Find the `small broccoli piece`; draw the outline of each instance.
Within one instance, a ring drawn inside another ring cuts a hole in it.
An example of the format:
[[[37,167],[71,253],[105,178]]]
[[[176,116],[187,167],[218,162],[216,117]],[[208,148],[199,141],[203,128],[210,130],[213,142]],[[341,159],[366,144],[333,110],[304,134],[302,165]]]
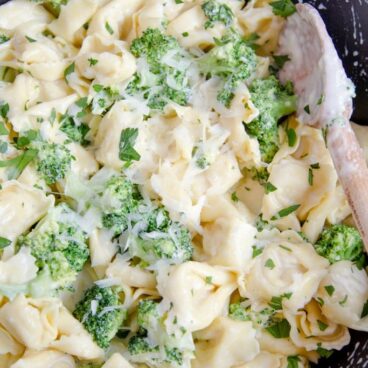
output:
[[[239,303],[234,303],[229,305],[229,317],[235,320],[244,321],[251,321],[251,317],[250,316],[248,312],[247,314],[246,308],[245,308]]]
[[[73,314],[83,325],[88,332],[92,335],[94,340],[101,348],[106,349],[109,347],[111,341],[115,336],[127,315],[127,311],[123,308],[119,298],[118,290],[110,287],[101,288],[95,285],[86,291],[83,298],[77,304]]]
[[[129,252],[132,257],[137,257],[149,264],[153,264],[159,260],[163,259],[167,260],[171,263],[176,264],[184,262],[192,258],[193,251],[190,234],[188,230],[178,223],[171,220],[167,211],[164,208],[160,207],[150,211],[147,215],[143,215],[142,223],[146,223],[144,230],[143,225],[140,233],[136,236],[132,238],[129,247]]]
[[[147,330],[152,325],[155,323],[155,320],[158,320],[160,316],[159,317],[158,308],[158,303],[152,300],[146,299],[148,300],[143,300],[139,303],[138,307],[137,320],[139,326]]]
[[[37,170],[41,175],[48,185],[54,184],[65,177],[69,171],[71,167],[72,160],[76,159],[72,155],[70,151],[66,146],[59,144],[53,143],[39,142],[35,142],[34,147],[38,150],[37,159]]]
[[[135,73],[127,87],[126,92],[130,95],[134,95],[141,94],[146,101],[149,107],[154,110],[162,110],[171,101],[181,105],[187,105],[190,92],[188,85],[187,71],[188,65],[182,61],[188,57],[175,38],[164,34],[158,29],[148,28],[141,37],[134,40],[131,46],[131,51],[135,57],[145,59],[148,68],[141,68]]]
[[[331,264],[344,260],[349,260],[353,262],[356,262],[358,267],[363,267],[365,262],[364,247],[361,237],[357,229],[343,224],[338,224],[324,229],[315,245],[315,248],[318,254],[328,259]]]
[[[223,86],[216,98],[227,107],[230,107],[236,89],[240,83],[246,81],[253,73],[257,65],[257,57],[254,51],[247,41],[242,38],[241,35],[231,29],[227,34],[223,36],[221,40],[218,40],[216,46],[207,53],[198,59],[198,65],[201,72],[206,76],[219,77],[223,80]]]
[[[114,176],[107,181],[101,200],[101,205],[103,212],[102,219],[102,223],[105,228],[112,229],[116,235],[127,229],[130,214],[137,210],[137,207],[141,198],[141,196],[136,185],[125,177],[121,176]]]
[[[145,363],[153,367],[182,367],[185,359],[189,359],[183,355],[188,355],[189,352],[180,350],[178,346],[178,342],[173,336],[169,336],[166,331],[163,323],[164,319],[159,313],[158,308],[158,303],[151,300],[144,300],[139,303],[138,308],[137,322],[140,328],[136,335],[132,336],[129,340],[128,345],[128,350],[134,362]]]
[[[87,146],[90,142],[85,138],[90,129],[87,124],[83,123],[77,125],[72,117],[66,114],[62,116],[61,121],[60,130],[66,134],[68,138],[75,142],[79,143],[83,146]]]
[[[68,287],[73,283],[89,257],[89,249],[87,243],[87,235],[78,224],[76,221],[78,215],[67,206],[62,204],[50,211],[46,217],[40,221],[36,227],[31,232],[24,236],[19,237],[17,243],[17,248],[27,246],[31,248],[31,253],[36,259],[36,264],[40,270],[46,269],[54,283],[56,288],[64,288]]]
[[[290,84],[282,85],[275,76],[271,76],[265,79],[259,79],[254,81],[249,88],[252,101],[259,111],[259,116],[248,124],[245,124],[245,128],[249,135],[257,138],[258,140],[263,161],[267,163],[271,162],[279,147],[278,123],[281,118],[290,114],[296,111],[296,97]]]
[[[61,7],[62,5],[66,5],[68,1],[69,0],[31,0],[36,3],[41,4],[45,7],[45,9],[52,13],[55,17],[58,17],[60,13]]]
[[[246,299],[245,301],[231,304],[229,306],[229,317],[235,320],[242,321],[251,321],[255,327],[263,327],[263,328],[267,327],[274,322],[275,315],[275,311],[271,308],[267,307],[259,311],[252,310],[251,306]]]
[[[205,28],[212,28],[216,22],[223,23],[227,28],[233,23],[233,19],[234,15],[231,9],[228,5],[220,3],[214,0],[209,0],[204,2],[202,6],[202,10],[208,19],[205,24]]]

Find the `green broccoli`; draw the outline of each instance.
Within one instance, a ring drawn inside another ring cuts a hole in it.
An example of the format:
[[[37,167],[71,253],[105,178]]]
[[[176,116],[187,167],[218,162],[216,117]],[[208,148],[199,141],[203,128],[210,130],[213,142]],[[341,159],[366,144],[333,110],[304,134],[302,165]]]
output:
[[[205,24],[205,28],[212,28],[216,22],[223,23],[227,28],[233,23],[233,19],[234,15],[231,9],[228,5],[220,3],[214,0],[208,0],[203,3],[202,9],[204,13],[208,19]]]
[[[142,67],[135,73],[127,87],[126,91],[128,95],[135,95],[140,94],[147,102],[148,107],[154,110],[162,110],[171,101],[180,105],[186,105],[189,99],[190,91],[188,83],[187,70],[189,66],[188,60],[188,56],[174,37],[163,34],[159,29],[147,28],[141,37],[136,39],[132,42],[131,49],[132,54],[136,57],[144,60],[147,67]]]
[[[42,142],[36,142],[34,145],[38,152],[36,162],[37,160],[37,170],[41,175],[48,185],[54,184],[65,177],[69,171],[71,167],[72,160],[75,159],[68,148],[62,144]]]
[[[267,307],[259,311],[253,311],[250,304],[246,299],[245,301],[229,304],[229,318],[240,321],[251,321],[255,326],[262,327],[266,327],[270,324],[275,312],[272,308]]]
[[[290,114],[296,111],[296,97],[290,84],[282,85],[274,75],[267,78],[255,80],[251,85],[249,89],[251,94],[251,100],[259,111],[259,116],[248,124],[244,124],[245,128],[249,135],[257,138],[258,140],[263,161],[267,163],[271,162],[279,147],[278,123],[281,118]]]
[[[52,13],[55,17],[58,17],[60,13],[61,7],[62,5],[66,5],[68,1],[69,0],[31,0],[34,2],[41,4],[45,7],[45,9]]]
[[[66,134],[68,138],[75,142],[79,143],[83,146],[86,146],[91,142],[85,138],[90,129],[87,124],[83,123],[79,124],[79,125],[75,123],[74,118],[66,114],[61,117],[61,121],[60,130]]]
[[[43,273],[46,278],[50,276],[56,289],[60,289],[70,287],[83,267],[89,256],[89,249],[87,243],[87,235],[78,224],[78,215],[65,204],[60,204],[49,212],[47,216],[41,220],[33,230],[26,235],[19,237],[17,241],[17,248],[25,246],[30,247],[31,253],[36,259],[36,264]]]
[[[167,211],[163,207],[159,207],[142,214],[136,213],[136,221],[141,224],[139,233],[135,236],[131,236],[129,240],[129,252],[132,257],[137,257],[146,263],[151,264],[163,259],[173,264],[181,263],[191,259],[193,252],[190,233],[187,229],[178,223],[171,220]]]
[[[344,260],[349,260],[356,263],[358,267],[362,268],[365,262],[364,247],[361,237],[357,229],[343,224],[338,224],[324,229],[315,245],[315,248],[318,254],[328,259],[331,264]]]
[[[229,30],[221,39],[216,41],[216,46],[207,53],[198,59],[198,65],[199,69],[205,76],[220,77],[223,81],[223,85],[216,98],[227,107],[230,107],[236,89],[240,83],[246,81],[253,73],[257,65],[257,57],[253,49],[245,39],[239,34],[233,30]]]
[[[107,287],[102,288],[96,285],[95,285],[86,291],[83,298],[77,304],[73,313],[73,314],[83,325],[88,332],[92,335],[94,340],[101,348],[106,349],[108,348],[112,339],[113,339],[126,318],[128,312],[123,307],[119,297],[119,292],[117,288]]]
[[[173,336],[168,335],[165,329],[164,323],[164,317],[159,312],[157,302],[150,300],[142,300],[138,306],[138,311],[137,320],[139,328],[138,332],[129,339],[128,346],[128,350],[133,361],[139,363],[145,363],[150,366],[159,368],[164,367],[182,367],[191,357],[191,350],[184,348],[179,349],[179,341]]]
[[[105,228],[112,229],[114,233],[118,235],[127,229],[129,221],[129,215],[136,211],[141,197],[137,185],[134,184],[124,176],[113,176],[106,182],[100,201],[100,205],[103,212],[102,219],[102,223]]]

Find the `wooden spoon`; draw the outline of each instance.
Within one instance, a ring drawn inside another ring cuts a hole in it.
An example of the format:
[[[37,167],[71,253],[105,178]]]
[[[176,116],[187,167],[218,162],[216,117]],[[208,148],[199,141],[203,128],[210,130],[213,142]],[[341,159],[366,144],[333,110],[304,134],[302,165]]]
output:
[[[352,210],[355,222],[360,232],[367,251],[368,251],[368,171],[362,150],[351,127],[349,120],[352,113],[352,99],[354,95],[354,88],[351,81],[347,77],[333,43],[317,10],[308,4],[298,4],[296,13],[289,17],[280,38],[279,55],[288,55],[290,59],[280,72],[280,79],[284,82],[292,80],[298,97],[298,107],[297,111],[298,119],[303,123],[313,126],[327,129],[327,144],[338,175]]]

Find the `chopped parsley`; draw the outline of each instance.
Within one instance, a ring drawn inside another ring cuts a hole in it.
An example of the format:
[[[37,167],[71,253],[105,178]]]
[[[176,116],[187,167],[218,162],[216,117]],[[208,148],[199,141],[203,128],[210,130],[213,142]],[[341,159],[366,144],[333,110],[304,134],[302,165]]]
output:
[[[368,300],[367,300],[363,307],[362,313],[361,314],[361,318],[363,318],[367,316],[368,314]]]
[[[295,13],[296,12],[296,8],[292,1],[290,0],[279,0],[270,3],[271,6],[274,14],[285,18]]]
[[[8,169],[8,179],[10,180],[18,178],[19,176],[30,162],[37,156],[37,150],[33,149],[28,149],[28,150],[24,152],[20,155],[12,159],[4,161],[0,161],[0,167],[7,167]]]
[[[258,248],[257,246],[253,245],[252,248],[253,250],[252,254],[252,258],[254,258],[261,254],[262,254],[263,250],[263,248]]]
[[[212,284],[212,276],[207,276],[205,279],[206,284]]]
[[[271,182],[267,182],[264,186],[265,190],[265,193],[268,194],[277,190],[277,186],[276,188]]]
[[[318,320],[317,321],[319,328],[321,331],[325,331],[328,327],[328,325],[322,321]]]
[[[299,366],[299,362],[301,361],[299,357],[300,356],[288,356],[287,359],[287,368],[298,368]]]
[[[88,61],[91,67],[92,66],[93,66],[97,64],[98,62],[98,60],[93,58],[89,58]]]
[[[134,145],[138,136],[138,128],[127,128],[122,130],[120,137],[119,152],[119,157],[122,161],[126,161],[127,163],[131,163],[131,161],[139,161],[141,156],[140,155],[134,148]]]
[[[274,262],[270,257],[265,263],[265,267],[266,267],[272,270],[275,268],[275,264]]]
[[[233,202],[239,202],[239,199],[236,192],[234,192],[231,194],[231,198]]]
[[[0,122],[0,136],[8,135],[9,133],[5,126],[3,122]]]
[[[9,239],[2,237],[0,237],[0,249],[4,249],[5,248],[11,244],[11,241]]]
[[[286,131],[287,136],[288,140],[288,143],[289,147],[294,147],[297,141],[297,136],[295,130],[291,128],[288,128]]]
[[[114,33],[114,31],[111,26],[107,21],[105,24],[105,28],[110,35],[113,35]]]
[[[28,36],[25,36],[26,39],[31,43],[37,42],[36,41],[36,40]]]
[[[299,204],[296,204],[283,209],[279,211],[276,215],[271,218],[272,221],[277,220],[281,218],[285,217],[292,213],[296,211],[300,206]]]
[[[75,69],[75,64],[74,62],[71,64],[65,69],[64,73],[64,77],[67,81],[69,75],[73,73],[74,73]]]
[[[289,337],[291,327],[289,323],[286,319],[282,319],[282,320],[275,322],[270,326],[266,327],[266,331],[276,338],[285,338]]]
[[[335,289],[333,285],[327,285],[324,287],[329,296],[332,296],[334,293]]]
[[[2,44],[10,40],[10,38],[4,34],[0,34],[0,44]]]

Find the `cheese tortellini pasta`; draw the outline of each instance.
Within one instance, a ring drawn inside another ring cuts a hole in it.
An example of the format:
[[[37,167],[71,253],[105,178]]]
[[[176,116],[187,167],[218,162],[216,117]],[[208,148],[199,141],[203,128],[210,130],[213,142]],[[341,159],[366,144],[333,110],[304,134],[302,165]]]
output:
[[[291,1],[253,0],[11,0],[0,7],[0,368],[305,368],[350,343],[349,329],[368,331],[368,279],[362,241],[352,219],[351,210],[328,151],[323,130],[302,125],[296,114],[297,98],[291,83],[282,83],[277,76],[290,57],[278,54],[278,40],[287,19],[297,10]],[[356,128],[365,150],[368,145],[366,128]]]

